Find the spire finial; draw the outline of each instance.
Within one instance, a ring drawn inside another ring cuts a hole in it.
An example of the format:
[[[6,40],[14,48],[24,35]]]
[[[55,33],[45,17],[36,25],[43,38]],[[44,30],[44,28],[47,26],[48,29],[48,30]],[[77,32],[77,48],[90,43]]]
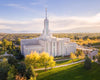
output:
[[[47,19],[47,8],[45,8],[45,15]]]

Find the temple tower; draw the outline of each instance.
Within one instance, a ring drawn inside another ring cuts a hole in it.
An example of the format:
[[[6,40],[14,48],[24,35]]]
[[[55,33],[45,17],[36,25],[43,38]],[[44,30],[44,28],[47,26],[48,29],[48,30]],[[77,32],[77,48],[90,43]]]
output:
[[[49,27],[49,22],[47,18],[47,8],[45,9],[45,13],[44,26],[43,35],[46,36],[50,36]]]

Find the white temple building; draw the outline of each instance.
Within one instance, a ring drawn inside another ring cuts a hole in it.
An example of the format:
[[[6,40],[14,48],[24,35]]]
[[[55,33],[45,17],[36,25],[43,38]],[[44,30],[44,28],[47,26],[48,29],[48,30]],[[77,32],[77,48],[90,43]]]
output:
[[[76,48],[77,44],[72,42],[70,42],[70,38],[59,38],[53,37],[49,30],[49,22],[47,18],[47,9],[46,12],[46,16],[44,20],[44,28],[43,32],[40,37],[31,39],[21,39],[21,53],[25,56],[31,53],[31,51],[35,51],[39,53],[43,52],[43,51],[47,52],[51,55],[55,57],[56,56],[65,56],[70,55],[71,51],[72,52],[74,53],[76,50]]]

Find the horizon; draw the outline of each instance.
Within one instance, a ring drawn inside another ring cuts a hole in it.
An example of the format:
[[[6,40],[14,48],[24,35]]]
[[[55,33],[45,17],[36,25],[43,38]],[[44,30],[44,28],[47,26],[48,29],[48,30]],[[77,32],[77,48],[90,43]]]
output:
[[[19,1],[7,0],[2,0],[0,4],[0,13],[1,11],[0,20],[0,33],[42,33],[44,26],[43,21],[45,17],[45,8],[49,9],[48,10],[49,27],[51,32],[54,33],[100,33],[100,13],[99,8],[100,10],[100,4],[99,6],[100,1],[96,0],[86,0],[82,1],[76,0],[77,1],[71,0],[64,0],[60,1],[54,0],[23,0]],[[59,6],[60,5],[62,6]],[[97,6],[94,6],[95,5]]]

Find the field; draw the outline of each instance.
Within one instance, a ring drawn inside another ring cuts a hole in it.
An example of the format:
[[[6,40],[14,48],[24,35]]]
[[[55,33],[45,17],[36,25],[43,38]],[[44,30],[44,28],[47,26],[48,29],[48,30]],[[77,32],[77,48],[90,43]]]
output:
[[[81,63],[77,63],[79,64],[74,64],[69,66],[58,68],[54,68],[56,69],[49,70],[45,72],[43,71],[39,71],[38,74],[37,80],[100,80],[100,65],[96,64],[97,63],[92,63],[92,68],[90,70],[86,70],[83,68],[83,64]]]

